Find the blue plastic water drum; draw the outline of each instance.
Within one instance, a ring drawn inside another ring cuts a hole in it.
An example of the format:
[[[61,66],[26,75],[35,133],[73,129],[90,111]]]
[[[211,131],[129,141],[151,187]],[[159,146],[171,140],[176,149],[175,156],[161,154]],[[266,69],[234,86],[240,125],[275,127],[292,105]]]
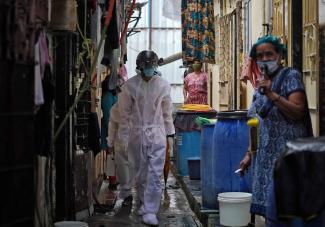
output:
[[[201,132],[197,131],[182,131],[177,133],[177,167],[179,174],[183,176],[187,176],[189,175],[188,166],[188,158],[193,157],[200,157],[200,144]]]
[[[213,182],[214,175],[212,170],[213,164],[213,155],[212,157],[213,151],[212,147],[213,139],[213,134],[215,125],[213,124],[206,124],[202,126],[201,137],[201,180],[202,202],[202,206],[205,208],[213,209],[217,208],[217,196]]]
[[[200,157],[191,157],[187,159],[188,163],[189,178],[192,180],[200,180]]]
[[[219,112],[217,116],[217,122],[214,129],[213,138],[213,170],[214,174],[213,179],[213,183],[217,194],[224,192],[251,192],[252,178],[251,170],[242,177],[239,174],[234,172],[239,168],[240,162],[243,158],[249,146],[249,129],[247,125],[247,111],[226,111],[224,112]]]

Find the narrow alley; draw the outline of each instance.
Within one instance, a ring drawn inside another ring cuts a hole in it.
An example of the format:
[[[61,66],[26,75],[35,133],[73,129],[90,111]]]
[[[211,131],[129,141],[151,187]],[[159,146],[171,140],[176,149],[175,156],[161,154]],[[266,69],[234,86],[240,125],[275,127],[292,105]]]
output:
[[[170,173],[166,188],[164,190],[160,210],[158,216],[159,221],[159,226],[176,226],[197,227],[202,226],[197,218],[190,208],[184,193],[180,187],[177,183],[175,178]],[[89,223],[89,227],[102,227],[107,226],[115,227],[126,226],[126,227],[147,226],[142,223],[141,216],[138,215],[137,212],[139,208],[139,202],[136,196],[135,190],[133,191],[134,199],[132,205],[124,207],[121,204],[116,206],[112,211],[102,214],[96,214],[88,219],[87,218],[87,223]],[[108,185],[105,183],[104,187]]]

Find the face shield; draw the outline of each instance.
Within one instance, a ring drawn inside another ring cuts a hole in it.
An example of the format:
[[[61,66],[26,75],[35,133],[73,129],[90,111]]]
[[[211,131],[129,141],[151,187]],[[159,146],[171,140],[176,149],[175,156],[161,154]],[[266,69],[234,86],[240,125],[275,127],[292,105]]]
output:
[[[138,64],[138,68],[139,67],[143,69],[150,68],[157,68],[158,65],[155,60],[144,60],[146,61],[142,61]]]
[[[141,71],[144,75],[150,77],[150,76],[154,76],[156,73],[156,72],[158,65],[158,57],[155,52],[151,51],[143,51],[139,53],[139,54],[136,61],[137,67],[137,69]]]

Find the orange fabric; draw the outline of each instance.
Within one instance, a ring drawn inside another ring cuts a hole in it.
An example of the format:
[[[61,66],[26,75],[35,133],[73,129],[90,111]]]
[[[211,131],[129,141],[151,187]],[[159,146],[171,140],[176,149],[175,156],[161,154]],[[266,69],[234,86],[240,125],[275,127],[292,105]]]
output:
[[[108,9],[107,10],[108,14],[106,18],[105,17],[105,21],[104,24],[106,28],[109,26],[112,16],[113,12],[113,8],[115,3],[115,0],[111,0],[108,5]]]

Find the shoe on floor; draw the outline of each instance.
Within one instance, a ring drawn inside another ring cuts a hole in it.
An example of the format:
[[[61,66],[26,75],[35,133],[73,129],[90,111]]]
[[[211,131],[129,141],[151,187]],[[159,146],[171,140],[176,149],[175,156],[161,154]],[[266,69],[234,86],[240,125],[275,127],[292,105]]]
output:
[[[155,214],[153,214],[147,213],[149,214],[144,214],[143,217],[143,221],[145,224],[157,226],[158,224],[158,220]]]
[[[144,206],[142,204],[138,211],[138,215],[141,216],[145,214]]]
[[[127,206],[131,205],[133,200],[133,196],[131,195],[130,195],[125,198],[124,199],[122,203],[122,206]]]

